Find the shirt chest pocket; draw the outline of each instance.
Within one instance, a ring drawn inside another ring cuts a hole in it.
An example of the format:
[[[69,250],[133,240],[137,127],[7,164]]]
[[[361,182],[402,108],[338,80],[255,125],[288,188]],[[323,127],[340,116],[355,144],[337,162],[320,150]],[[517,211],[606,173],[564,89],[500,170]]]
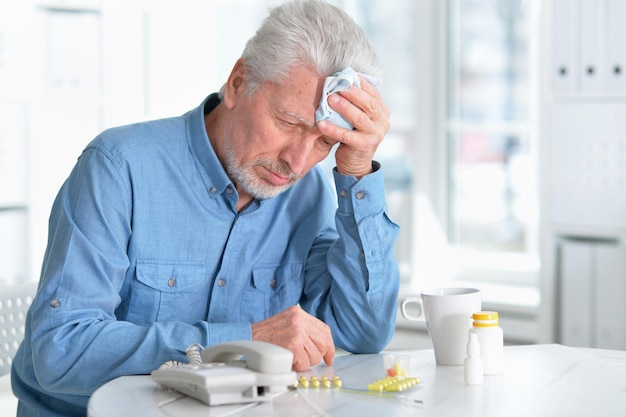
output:
[[[272,267],[257,267],[252,270],[252,275],[250,283],[244,294],[241,310],[242,321],[255,322],[264,319],[280,312],[285,309],[298,303],[302,293],[303,288],[302,263],[289,263],[289,264]]]
[[[128,316],[129,321],[143,325],[147,325],[156,321],[182,321],[190,323],[205,319],[208,305],[208,281],[205,276],[205,269],[203,263],[196,263],[169,261],[144,261],[138,260],[136,267],[136,275],[132,285],[130,306]]]

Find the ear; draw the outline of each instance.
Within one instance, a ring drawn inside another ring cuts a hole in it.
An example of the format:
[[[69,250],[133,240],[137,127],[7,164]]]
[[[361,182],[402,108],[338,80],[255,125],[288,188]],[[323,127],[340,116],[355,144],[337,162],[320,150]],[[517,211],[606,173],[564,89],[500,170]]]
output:
[[[245,85],[244,81],[245,67],[245,60],[241,58],[236,61],[236,62],[231,72],[225,85],[223,102],[227,108],[232,109],[240,98],[245,94]]]

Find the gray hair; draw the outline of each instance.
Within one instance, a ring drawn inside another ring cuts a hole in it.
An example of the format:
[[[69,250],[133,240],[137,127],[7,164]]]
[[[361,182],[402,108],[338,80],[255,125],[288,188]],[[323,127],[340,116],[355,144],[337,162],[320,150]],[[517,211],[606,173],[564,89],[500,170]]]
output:
[[[358,72],[382,78],[382,71],[379,65],[376,52],[363,31],[348,14],[337,7],[320,0],[294,0],[273,8],[253,37],[249,39],[242,54],[244,59],[248,84],[247,94],[251,94],[267,82],[281,83],[293,67],[301,66],[315,71],[322,77],[328,76],[349,66]]]

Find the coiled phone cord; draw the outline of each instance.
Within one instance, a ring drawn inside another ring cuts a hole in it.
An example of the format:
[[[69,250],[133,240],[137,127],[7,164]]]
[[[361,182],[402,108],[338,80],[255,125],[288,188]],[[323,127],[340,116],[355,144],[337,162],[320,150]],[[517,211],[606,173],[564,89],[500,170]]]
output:
[[[199,365],[202,363],[201,352],[204,348],[203,346],[198,343],[194,343],[188,347],[185,352],[187,357],[188,363],[170,360],[162,364],[158,369],[165,369],[179,366],[184,365]]]

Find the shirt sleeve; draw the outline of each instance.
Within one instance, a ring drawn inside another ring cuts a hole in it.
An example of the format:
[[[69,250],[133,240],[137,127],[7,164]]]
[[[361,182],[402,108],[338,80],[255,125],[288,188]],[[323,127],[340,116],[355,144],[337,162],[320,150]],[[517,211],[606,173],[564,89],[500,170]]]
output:
[[[136,325],[128,321],[117,320],[115,312],[120,303],[122,288],[130,263],[127,248],[132,229],[132,211],[133,189],[122,165],[103,150],[92,147],[85,151],[57,197],[52,210],[48,246],[42,270],[40,291],[31,310],[30,325],[33,368],[38,383],[47,391],[62,394],[89,395],[99,386],[109,380],[122,375],[147,374],[169,360],[185,361],[185,349],[195,342],[206,346],[234,339],[251,339],[250,325],[246,323],[212,324],[202,321],[187,323],[180,321],[164,321],[145,326]]]
[[[329,232],[319,236],[308,259],[305,274],[305,289],[303,306],[328,324],[331,328],[335,344],[339,347],[355,353],[371,353],[380,351],[389,343],[395,328],[399,282],[399,272],[394,253],[394,246],[400,229],[387,215],[382,169],[378,163],[373,162],[374,172],[359,179],[342,175],[335,170],[334,177],[337,194],[337,208],[335,218],[337,236]]]

